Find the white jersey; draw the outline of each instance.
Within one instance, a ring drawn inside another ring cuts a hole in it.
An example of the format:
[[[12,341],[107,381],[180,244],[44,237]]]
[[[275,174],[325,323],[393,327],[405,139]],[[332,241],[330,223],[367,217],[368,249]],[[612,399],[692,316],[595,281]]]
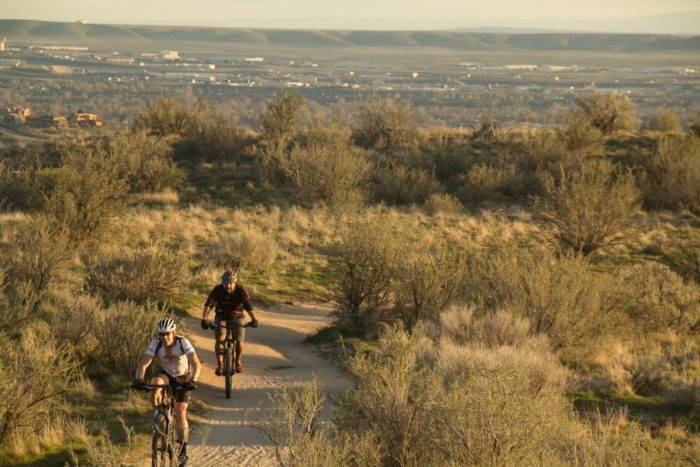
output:
[[[155,355],[160,341],[159,339],[153,339],[150,343],[146,351],[147,355],[157,358],[161,366],[169,375],[177,377],[187,374],[189,367],[187,356],[195,353],[195,349],[186,337],[177,336],[171,348],[167,349],[163,343],[158,350],[158,355]]]

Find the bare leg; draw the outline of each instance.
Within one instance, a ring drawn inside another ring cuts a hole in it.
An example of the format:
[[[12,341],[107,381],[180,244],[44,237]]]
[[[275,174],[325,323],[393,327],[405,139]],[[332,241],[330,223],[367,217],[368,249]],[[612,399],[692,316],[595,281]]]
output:
[[[215,356],[216,354],[217,366],[219,368],[223,368],[224,350],[224,346],[226,334],[226,329],[222,322],[216,329]]]
[[[188,442],[189,429],[187,417],[187,413],[188,403],[184,402],[176,402],[175,405],[174,412],[176,427],[177,438],[178,442],[182,444]]]
[[[151,390],[150,394],[151,396],[151,403],[154,409],[160,404],[162,398],[163,390],[162,388],[156,388]],[[151,385],[158,385],[169,384],[169,380],[168,377],[162,374],[159,374],[151,379],[150,382]]]
[[[242,363],[241,357],[242,359],[243,348],[243,344],[240,340],[236,340],[236,361],[237,365]]]

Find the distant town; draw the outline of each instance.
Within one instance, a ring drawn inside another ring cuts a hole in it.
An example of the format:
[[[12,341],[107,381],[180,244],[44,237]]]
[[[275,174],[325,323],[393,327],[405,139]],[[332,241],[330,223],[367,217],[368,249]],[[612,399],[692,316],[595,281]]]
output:
[[[108,50],[58,44],[14,44],[3,37],[0,41],[0,121],[6,126],[60,127],[65,126],[98,127],[105,123],[123,124],[131,120],[136,109],[159,95],[182,95],[223,103],[234,100],[253,102],[268,98],[278,90],[293,89],[322,106],[332,106],[339,101],[352,102],[376,95],[408,100],[422,111],[425,124],[457,127],[474,125],[495,109],[505,123],[542,123],[555,120],[576,95],[610,90],[629,95],[643,116],[664,108],[672,108],[683,117],[695,111],[700,88],[697,58],[684,65],[650,65],[648,60],[638,64],[604,62],[591,64],[590,56],[580,63],[562,63],[555,55],[537,54],[520,62],[507,55],[464,54],[460,61],[458,54],[409,56],[386,60],[378,56],[344,52],[336,58],[329,54],[298,53],[288,56],[277,50],[268,54],[185,52],[173,49],[135,50]]]

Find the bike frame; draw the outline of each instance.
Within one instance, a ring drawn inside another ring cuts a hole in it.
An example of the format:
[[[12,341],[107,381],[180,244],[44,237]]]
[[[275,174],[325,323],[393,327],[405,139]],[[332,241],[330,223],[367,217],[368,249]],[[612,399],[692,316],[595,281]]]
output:
[[[173,466],[177,461],[175,458],[173,416],[175,400],[173,393],[174,388],[182,385],[160,384],[144,385],[144,390],[149,392],[154,389],[161,389],[163,393],[159,404],[154,411],[152,426],[152,451],[151,455],[152,463],[152,467],[169,466]]]
[[[232,330],[239,325],[233,322],[236,320],[220,320],[226,323],[226,335],[224,341],[224,366],[225,388],[225,395],[227,399],[230,399],[232,395],[232,378],[236,373],[234,363],[236,359],[236,348],[235,343],[237,340],[232,337]],[[209,327],[216,330],[217,324],[210,322]],[[251,321],[241,326],[245,328],[251,327]]]

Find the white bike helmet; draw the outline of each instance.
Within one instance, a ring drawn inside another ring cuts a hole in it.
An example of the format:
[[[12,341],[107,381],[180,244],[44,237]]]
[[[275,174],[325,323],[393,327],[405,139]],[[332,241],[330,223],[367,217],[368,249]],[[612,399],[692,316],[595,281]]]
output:
[[[176,328],[176,324],[174,320],[170,317],[166,317],[158,321],[156,325],[156,329],[158,333],[175,332]]]

